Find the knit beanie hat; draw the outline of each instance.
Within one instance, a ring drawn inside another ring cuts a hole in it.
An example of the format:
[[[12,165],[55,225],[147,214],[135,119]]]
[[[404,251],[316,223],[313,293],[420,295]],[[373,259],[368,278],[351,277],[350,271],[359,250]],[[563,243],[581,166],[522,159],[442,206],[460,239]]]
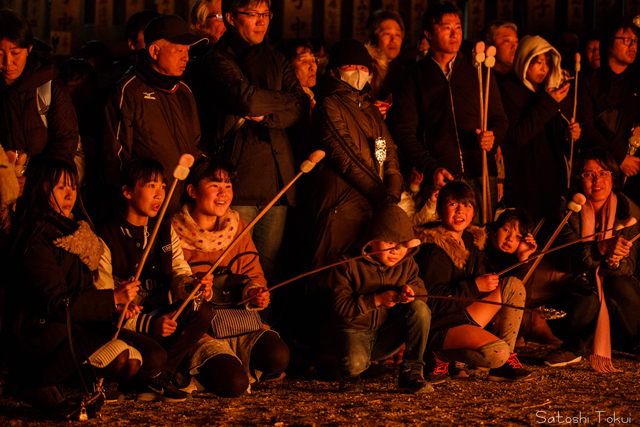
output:
[[[368,67],[371,72],[372,66],[372,60],[370,55],[363,43],[353,39],[346,39],[338,42],[332,48],[327,69],[334,69],[346,65],[362,65]]]

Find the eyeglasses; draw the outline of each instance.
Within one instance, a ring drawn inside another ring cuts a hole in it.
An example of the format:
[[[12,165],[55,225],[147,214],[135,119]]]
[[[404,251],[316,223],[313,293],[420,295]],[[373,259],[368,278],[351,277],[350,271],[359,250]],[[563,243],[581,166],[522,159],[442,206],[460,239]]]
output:
[[[223,15],[221,14],[211,14],[213,15],[209,15],[204,19],[215,19],[221,21],[223,20]]]
[[[581,174],[582,178],[587,179],[592,179],[596,177],[596,175],[601,178],[605,178],[611,176],[611,171],[605,170],[602,170],[598,171],[590,171],[584,172]]]
[[[623,44],[627,46],[638,45],[638,38],[624,37],[614,37],[614,39],[618,39],[623,40]]]
[[[249,16],[250,19],[254,20],[259,18],[263,19],[268,20],[272,19],[273,15],[274,14],[269,12],[267,13],[247,12],[236,11],[235,13]]]

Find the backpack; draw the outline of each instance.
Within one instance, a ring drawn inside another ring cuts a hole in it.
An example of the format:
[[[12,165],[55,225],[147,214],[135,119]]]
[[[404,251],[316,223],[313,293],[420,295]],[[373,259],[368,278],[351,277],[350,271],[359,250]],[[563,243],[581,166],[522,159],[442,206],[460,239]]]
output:
[[[37,101],[38,111],[45,126],[48,128],[47,114],[51,103],[52,93],[51,88],[52,84],[52,80],[50,80],[37,88]],[[74,160],[77,169],[79,184],[80,186],[84,185],[85,172],[86,166],[86,161],[81,139],[80,135],[78,135],[78,143]]]

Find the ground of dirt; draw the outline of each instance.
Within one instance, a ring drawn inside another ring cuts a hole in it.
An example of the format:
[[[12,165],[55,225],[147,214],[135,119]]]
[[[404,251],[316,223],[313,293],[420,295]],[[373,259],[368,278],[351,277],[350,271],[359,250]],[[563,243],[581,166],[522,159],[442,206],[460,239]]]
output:
[[[456,380],[435,387],[434,393],[415,395],[401,394],[396,391],[396,373],[392,366],[382,377],[365,381],[366,391],[361,394],[346,394],[338,392],[338,382],[321,382],[292,375],[277,383],[253,384],[251,393],[236,399],[222,399],[207,393],[198,394],[192,400],[178,404],[135,402],[130,395],[123,403],[104,405],[99,418],[84,422],[51,422],[31,408],[9,397],[0,397],[0,425],[13,427],[78,425],[135,426],[203,426],[214,425],[237,426],[318,426],[322,425],[349,426],[391,425],[464,426],[489,425],[505,426],[530,425],[640,425],[640,363],[634,357],[620,353],[614,353],[614,364],[625,372],[614,374],[597,374],[585,360],[568,368],[551,369],[541,365],[542,358],[551,348],[530,342],[525,348],[519,349],[519,356],[525,367],[534,371],[531,381],[497,383],[479,379]]]

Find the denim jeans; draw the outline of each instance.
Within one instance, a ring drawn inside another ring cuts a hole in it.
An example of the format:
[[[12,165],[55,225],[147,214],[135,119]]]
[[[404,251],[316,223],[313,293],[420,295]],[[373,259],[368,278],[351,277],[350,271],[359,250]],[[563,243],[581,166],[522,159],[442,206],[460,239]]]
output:
[[[276,272],[277,260],[280,247],[283,238],[287,214],[287,206],[273,206],[256,224],[250,231],[254,243],[260,256],[260,262],[266,278],[268,282],[274,279]],[[231,206],[232,209],[238,212],[240,217],[248,224],[257,216],[264,206]]]
[[[424,364],[423,358],[431,322],[431,311],[423,300],[416,300],[406,304],[398,304],[389,310],[389,319],[377,330],[355,329],[342,329],[335,335],[335,343],[340,372],[343,377],[356,376],[367,369],[371,360],[383,360],[394,354],[405,344],[404,359],[401,366],[401,373],[423,368]]]

